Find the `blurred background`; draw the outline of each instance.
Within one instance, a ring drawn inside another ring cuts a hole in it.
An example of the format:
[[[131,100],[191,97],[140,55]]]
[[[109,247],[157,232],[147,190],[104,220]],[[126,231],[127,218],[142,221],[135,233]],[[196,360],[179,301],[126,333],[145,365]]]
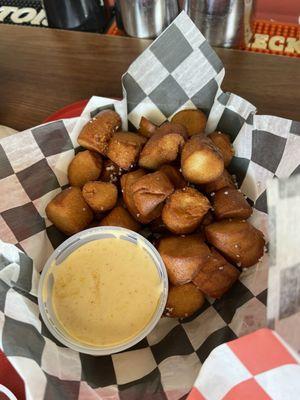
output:
[[[41,0],[0,0],[0,23],[31,25],[37,25],[46,26],[47,24]],[[299,24],[300,12],[300,0],[289,0],[285,1],[279,0],[256,0],[256,7],[255,18],[260,19],[273,20],[279,22],[284,22],[288,23]],[[95,0],[99,5],[100,7],[104,9],[106,14],[105,18],[104,31],[109,29],[112,22],[111,19],[114,13],[115,0]],[[61,12],[60,8],[63,7],[64,0],[45,0],[44,2],[46,6],[52,3],[57,13]],[[68,2],[76,5],[77,0]]]
[[[186,11],[212,46],[234,48],[251,51],[300,57],[300,0],[289,0],[285,1],[277,0],[0,0],[0,23],[54,28],[92,32],[114,35],[124,35],[141,38],[155,38],[169,25],[182,9]]]

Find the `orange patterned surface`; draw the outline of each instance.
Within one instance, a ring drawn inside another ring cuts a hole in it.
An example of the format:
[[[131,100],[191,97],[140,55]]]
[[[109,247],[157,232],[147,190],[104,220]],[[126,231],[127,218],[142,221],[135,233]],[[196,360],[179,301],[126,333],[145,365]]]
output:
[[[251,46],[246,50],[257,52],[270,54],[285,55],[293,57],[300,57],[300,25],[276,22],[264,20],[257,20],[254,24],[254,35]],[[256,48],[254,44],[257,42],[257,35],[267,35],[262,38],[266,45],[266,48]],[[293,46],[288,46],[288,42],[292,43],[291,39],[295,39]],[[274,42],[275,48],[279,46],[281,48],[274,49],[272,44],[272,40]],[[269,37],[267,40],[267,36]],[[276,36],[277,38],[273,38]]]
[[[254,23],[254,34],[251,45],[245,50],[262,53],[271,54],[284,55],[294,57],[300,57],[300,25],[276,22],[265,20],[256,20]],[[115,20],[107,32],[107,34],[113,35],[126,36],[125,32],[117,28]],[[266,48],[256,48],[259,36],[256,35],[266,35],[261,38],[262,44]],[[296,40],[293,46],[287,46],[288,42],[291,38]],[[280,37],[274,39],[274,36]]]

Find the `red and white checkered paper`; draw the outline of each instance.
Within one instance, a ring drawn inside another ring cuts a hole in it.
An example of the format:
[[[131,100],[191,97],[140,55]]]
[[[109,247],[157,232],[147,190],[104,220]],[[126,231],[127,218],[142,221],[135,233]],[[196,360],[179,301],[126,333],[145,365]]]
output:
[[[219,346],[213,350],[203,365],[199,375],[187,400],[292,400],[300,400],[300,371],[299,358],[275,332],[268,329],[261,329],[253,333]]]

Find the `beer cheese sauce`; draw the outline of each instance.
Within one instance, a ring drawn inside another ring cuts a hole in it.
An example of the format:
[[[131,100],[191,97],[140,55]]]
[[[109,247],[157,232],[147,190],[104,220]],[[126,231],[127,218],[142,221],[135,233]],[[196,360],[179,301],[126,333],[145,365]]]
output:
[[[162,286],[159,274],[153,260],[143,247],[118,238],[106,238],[89,242],[78,248],[56,267],[53,273],[54,277],[53,294],[52,298],[54,311],[59,322],[71,337],[85,344],[96,346],[109,346],[121,344],[136,336],[150,321],[157,308],[162,291]]]

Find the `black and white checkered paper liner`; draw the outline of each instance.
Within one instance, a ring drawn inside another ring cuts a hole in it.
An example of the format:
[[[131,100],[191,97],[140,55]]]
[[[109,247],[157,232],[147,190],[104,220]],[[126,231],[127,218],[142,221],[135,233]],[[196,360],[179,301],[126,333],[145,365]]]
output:
[[[299,330],[294,328],[300,326],[300,264],[299,241],[300,209],[300,173],[288,179],[274,180],[269,181],[267,188],[270,239],[269,252],[268,304],[267,315],[269,326],[276,330],[299,354],[300,352],[300,339]]]
[[[123,77],[124,100],[120,101],[93,97],[80,118],[48,123],[0,140],[0,179],[1,189],[0,212],[0,282],[0,346],[26,383],[26,392],[28,400],[78,400],[138,400],[142,399],[173,400],[184,398],[191,388],[203,362],[213,348],[236,337],[266,325],[267,269],[266,255],[258,265],[247,270],[229,293],[219,300],[207,302],[195,316],[181,321],[164,317],[151,334],[128,351],[110,356],[95,357],[78,353],[57,342],[44,325],[39,314],[36,296],[39,273],[47,257],[65,238],[45,217],[45,205],[67,185],[67,167],[76,150],[78,133],[89,118],[103,108],[114,107],[123,118],[123,130],[127,127],[127,109],[130,130],[138,126],[140,117],[144,115],[159,124],[168,119],[180,109],[199,107],[209,116],[207,131],[220,130],[231,135],[237,153],[230,167],[244,192],[255,205],[252,222],[267,235],[266,181],[272,177],[285,178],[299,171],[300,149],[300,123],[275,117],[255,115],[255,107],[236,95],[222,92],[220,87],[224,74],[223,64],[185,13],[181,13],[173,23],[133,63]]]

